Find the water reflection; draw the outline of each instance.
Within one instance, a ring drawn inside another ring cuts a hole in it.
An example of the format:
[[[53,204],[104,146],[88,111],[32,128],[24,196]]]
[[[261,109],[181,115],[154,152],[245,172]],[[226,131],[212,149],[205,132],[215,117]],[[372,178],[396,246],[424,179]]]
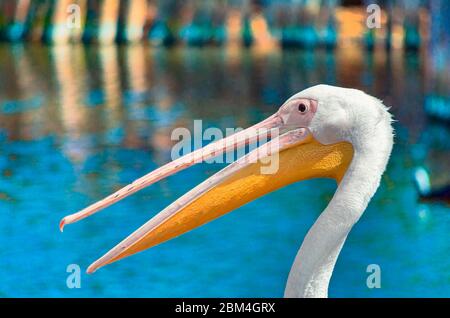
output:
[[[192,127],[194,119],[204,119],[204,126],[246,127],[274,112],[283,100],[305,87],[320,83],[359,88],[382,98],[395,114],[397,137],[393,156],[382,186],[362,220],[353,231],[338,263],[330,291],[330,296],[449,296],[449,271],[448,208],[444,205],[418,202],[412,176],[416,166],[428,166],[435,186],[448,183],[448,123],[429,120],[423,110],[426,95],[425,56],[394,50],[391,55],[379,49],[369,54],[356,48],[338,48],[335,53],[325,51],[269,50],[226,48],[192,48],[156,49],[137,44],[132,46],[64,46],[50,47],[27,45],[0,46],[0,144],[0,225],[3,233],[0,270],[0,295],[12,296],[280,296],[293,258],[306,231],[333,193],[335,185],[323,180],[315,180],[287,188],[259,200],[205,227],[90,277],[83,277],[84,287],[76,292],[65,287],[65,266],[72,262],[84,266],[172,201],[220,167],[201,165],[166,180],[85,222],[73,226],[62,236],[56,231],[59,218],[115,190],[141,175],[170,160],[171,141],[170,134],[175,127]],[[365,265],[379,263],[383,270],[383,289],[369,291],[365,286]],[[310,196],[298,214],[298,191],[306,191]],[[245,230],[234,232],[237,222]],[[171,261],[174,254],[180,259]],[[222,240],[219,247],[214,240]]]
[[[31,139],[53,134],[71,139],[89,135],[103,135],[114,144],[120,144],[130,147],[145,147],[151,144],[149,132],[160,127],[171,127],[191,121],[195,118],[214,118],[219,114],[231,117],[245,125],[257,119],[250,116],[249,110],[264,114],[269,113],[287,97],[302,88],[319,83],[326,83],[363,89],[375,95],[384,97],[386,103],[393,106],[393,110],[400,121],[413,133],[420,132],[426,118],[423,114],[424,92],[424,66],[420,55],[406,55],[400,50],[391,55],[382,50],[370,53],[354,48],[342,48],[335,53],[324,51],[289,51],[274,50],[263,53],[253,50],[207,48],[202,50],[194,48],[180,49],[150,49],[141,45],[126,47],[107,46],[101,47],[66,46],[26,48],[20,45],[12,46],[2,46],[0,53],[3,59],[2,72],[8,76],[1,88],[2,99],[0,120],[10,139]],[[38,129],[32,133],[18,136],[21,126],[10,123],[27,119],[35,122]]]

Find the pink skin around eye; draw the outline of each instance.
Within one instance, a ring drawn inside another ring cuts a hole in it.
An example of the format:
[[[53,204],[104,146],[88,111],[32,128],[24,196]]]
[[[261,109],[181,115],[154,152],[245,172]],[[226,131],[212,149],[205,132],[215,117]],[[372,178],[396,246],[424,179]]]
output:
[[[317,110],[318,104],[316,100],[300,98],[298,99],[294,99],[289,101],[279,109],[279,114],[283,121],[285,125],[289,126],[290,125],[297,127],[302,127],[307,128],[309,125]],[[303,112],[299,111],[299,105],[303,103],[307,107],[307,111]]]

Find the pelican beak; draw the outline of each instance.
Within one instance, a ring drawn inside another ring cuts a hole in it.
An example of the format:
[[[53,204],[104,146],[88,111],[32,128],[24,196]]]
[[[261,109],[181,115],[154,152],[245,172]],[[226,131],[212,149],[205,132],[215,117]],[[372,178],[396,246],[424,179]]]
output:
[[[101,267],[174,238],[221,216],[255,199],[292,183],[303,180],[322,177],[336,179],[338,183],[342,178],[353,156],[353,149],[350,143],[345,142],[329,145],[320,144],[305,128],[295,128],[289,131],[277,113],[259,124],[191,153],[188,161],[186,156],[172,162],[139,179],[116,193],[73,215],[68,216],[61,221],[61,225],[74,222],[94,213],[107,206],[144,187],[193,164],[200,159],[210,158],[226,151],[256,140],[261,133],[256,132],[249,134],[249,130],[279,129],[282,133],[220,171],[181,197],[155,216],[90,266],[86,272],[91,273]]]

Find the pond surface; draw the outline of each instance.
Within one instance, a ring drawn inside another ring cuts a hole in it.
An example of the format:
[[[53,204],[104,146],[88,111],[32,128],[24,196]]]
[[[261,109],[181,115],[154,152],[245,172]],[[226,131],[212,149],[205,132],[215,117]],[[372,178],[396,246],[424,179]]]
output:
[[[336,186],[331,180],[314,180],[298,183],[256,200],[209,224],[147,251],[108,266],[92,275],[83,274],[88,265],[170,203],[219,169],[224,165],[201,164],[170,177],[83,221],[67,227],[62,235],[58,228],[60,219],[103,197],[170,160],[171,132],[176,127],[192,128],[193,120],[202,118],[204,127],[246,127],[272,114],[287,97],[309,86],[320,83],[359,88],[384,100],[396,117],[396,143],[390,163],[380,188],[363,216],[351,232],[339,258],[330,284],[329,297],[383,297],[450,296],[450,209],[444,204],[419,202],[412,177],[415,167],[424,166],[431,172],[435,184],[449,182],[449,128],[427,119],[422,109],[428,92],[424,57],[395,51],[389,56],[383,51],[368,54],[357,48],[342,48],[335,52],[263,51],[228,48],[188,49],[156,49],[138,45],[126,47],[48,47],[36,45],[3,45],[0,51],[0,297],[282,297],[291,264],[306,233],[332,196]],[[79,264],[83,272],[80,289],[69,289],[66,285],[68,264]],[[369,289],[366,285],[368,264],[378,264],[381,268],[381,289]]]

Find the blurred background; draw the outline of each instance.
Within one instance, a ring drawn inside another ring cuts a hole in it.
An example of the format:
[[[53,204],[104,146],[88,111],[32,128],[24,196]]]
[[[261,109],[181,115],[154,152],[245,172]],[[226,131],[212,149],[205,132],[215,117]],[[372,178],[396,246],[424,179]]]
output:
[[[58,230],[59,219],[101,198],[170,160],[172,130],[177,127],[192,128],[194,119],[203,119],[203,127],[247,127],[275,112],[285,99],[302,89],[320,83],[361,89],[383,100],[395,116],[396,144],[380,189],[350,235],[339,258],[330,285],[329,297],[450,297],[450,209],[450,141],[450,2],[445,0],[425,1],[376,1],[300,0],[294,1],[95,0],[1,0],[0,7],[0,297],[282,297],[289,269],[305,234],[331,198],[337,186],[330,180],[309,180],[272,193],[198,229],[155,248],[112,265],[90,276],[82,273],[80,290],[66,287],[68,264],[79,264],[83,272],[88,265],[178,197],[224,166],[201,164],[168,178],[88,219],[67,228],[63,235]],[[370,263],[381,266],[381,289],[366,288],[366,268]],[[303,201],[298,202],[299,192],[308,194]],[[379,17],[373,3],[381,9]]]

